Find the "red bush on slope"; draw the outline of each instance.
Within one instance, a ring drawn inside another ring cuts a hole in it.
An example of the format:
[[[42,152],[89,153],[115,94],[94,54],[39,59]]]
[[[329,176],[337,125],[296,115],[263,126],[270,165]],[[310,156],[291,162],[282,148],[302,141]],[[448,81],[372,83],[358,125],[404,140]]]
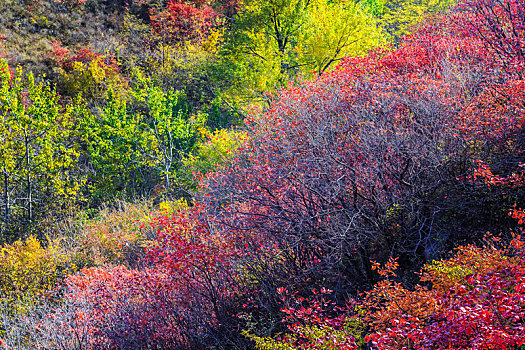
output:
[[[408,291],[398,284],[390,281],[384,281],[368,294],[369,300],[375,301],[364,305],[368,307],[379,304],[379,310],[368,317],[377,331],[369,337],[379,349],[398,349],[402,348],[419,349],[487,349],[518,348],[525,344],[525,340],[522,335],[525,329],[525,279],[523,242],[516,238],[508,248],[499,250],[490,245],[482,249],[471,246],[461,247],[454,258],[427,265],[422,276],[422,280],[432,283],[433,288],[420,287],[414,291]]]
[[[318,268],[320,274],[329,265],[345,272],[337,278],[354,276],[355,280],[370,280],[369,256],[392,251],[409,254],[414,259],[421,258],[438,233],[439,226],[432,226],[432,205],[428,196],[442,183],[456,178],[450,167],[465,147],[466,136],[462,129],[461,113],[476,93],[482,88],[489,68],[486,62],[487,53],[479,40],[444,34],[443,23],[438,23],[407,39],[400,49],[390,52],[378,51],[366,57],[346,59],[338,69],[303,87],[291,88],[282,92],[267,112],[247,121],[255,137],[240,160],[223,172],[212,176],[208,181],[209,197],[205,198],[220,228],[244,235],[263,236],[267,242],[278,242],[293,270],[316,269],[314,262],[323,261],[324,265]]]
[[[405,289],[400,283],[394,282],[397,262],[392,260],[383,267],[376,266],[384,279],[368,292],[364,301],[350,304],[343,308],[337,307],[324,299],[320,301],[294,297],[284,291],[283,322],[291,322],[288,335],[274,339],[262,338],[250,335],[260,349],[360,349],[365,344],[374,349],[460,349],[479,350],[519,348],[525,344],[525,340],[522,335],[525,330],[525,252],[522,241],[516,238],[508,248],[496,248],[495,241],[483,248],[471,246],[460,247],[453,258],[425,265],[422,275],[422,281],[430,283],[431,287],[417,285],[413,290]],[[337,309],[341,316],[334,317],[329,315]]]
[[[220,15],[202,1],[194,1],[198,7],[193,4],[188,4],[179,0],[170,0],[164,10],[157,13],[152,13],[150,17],[155,32],[162,43],[169,44],[185,43],[186,41],[193,42],[202,40],[217,21]]]
[[[239,254],[231,237],[212,236],[205,224],[194,220],[191,213],[180,212],[169,216],[161,216],[152,221],[152,226],[158,229],[156,243],[147,249],[149,267],[142,270],[132,270],[122,267],[109,267],[85,269],[76,275],[70,276],[66,282],[69,293],[67,297],[80,305],[90,304],[90,310],[82,316],[88,318],[91,344],[95,349],[105,349],[126,348],[132,349],[153,348],[172,349],[179,348],[199,348],[210,341],[211,330],[227,323],[231,316],[226,307],[232,302],[242,287],[237,284],[235,270],[230,264],[234,256]]]
[[[469,197],[473,190],[464,182],[455,180],[459,174],[468,174],[479,158],[503,163],[511,161],[511,168],[523,160],[523,90],[517,72],[505,72],[507,64],[494,53],[492,39],[463,29],[470,25],[454,14],[423,26],[419,32],[409,37],[399,49],[391,52],[377,52],[363,58],[347,59],[334,71],[302,87],[287,89],[280,94],[267,112],[248,121],[254,136],[243,158],[222,173],[213,175],[206,184],[209,189],[209,207],[213,208],[217,228],[259,238],[263,246],[278,245],[279,259],[259,264],[273,267],[272,273],[258,273],[257,263],[251,270],[263,285],[289,285],[301,295],[324,285],[343,295],[360,283],[374,280],[368,258],[383,259],[389,254],[401,255],[404,267],[432,257],[447,247],[447,241],[457,244],[454,223],[455,217],[445,212],[451,200],[458,217],[471,205]],[[485,201],[496,201],[501,197],[522,201],[521,190],[510,193],[504,189],[496,193],[474,193]],[[476,214],[482,224],[493,216],[500,229],[506,229],[504,221],[493,212],[488,216]],[[463,228],[463,239],[472,239],[479,233]],[[276,297],[270,293],[266,302],[278,309]],[[476,226],[477,231],[488,227]]]

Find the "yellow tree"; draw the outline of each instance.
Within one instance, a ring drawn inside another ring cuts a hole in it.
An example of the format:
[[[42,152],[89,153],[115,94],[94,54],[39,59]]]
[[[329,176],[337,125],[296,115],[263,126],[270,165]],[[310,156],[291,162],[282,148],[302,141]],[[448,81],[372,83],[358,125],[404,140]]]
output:
[[[382,37],[375,22],[364,10],[361,6],[350,0],[342,0],[331,2],[324,0],[311,0],[306,24],[302,40],[303,44],[299,47],[300,60],[309,69],[320,75],[334,65],[334,63],[346,56],[357,56],[365,54],[373,47],[380,45]]]
[[[381,40],[380,32],[370,13],[352,0],[243,0],[239,11],[233,21],[230,33],[225,39],[223,54],[226,66],[234,76],[236,83],[232,89],[238,98],[247,98],[260,97],[265,92],[270,92],[299,77],[311,77],[313,72],[320,74],[329,69],[340,59],[347,55],[358,55],[366,53],[369,49],[380,44]]]

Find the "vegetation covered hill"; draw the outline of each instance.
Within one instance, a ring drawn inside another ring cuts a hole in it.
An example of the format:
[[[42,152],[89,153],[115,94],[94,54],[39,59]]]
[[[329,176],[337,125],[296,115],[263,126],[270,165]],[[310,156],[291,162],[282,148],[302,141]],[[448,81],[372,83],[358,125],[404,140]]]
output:
[[[524,349],[525,286],[523,230],[525,201],[524,184],[525,3],[514,0],[409,1],[291,0],[157,1],[41,0],[37,2],[10,0],[1,4],[2,60],[0,64],[0,232],[3,245],[0,261],[1,318],[0,348],[12,349]]]

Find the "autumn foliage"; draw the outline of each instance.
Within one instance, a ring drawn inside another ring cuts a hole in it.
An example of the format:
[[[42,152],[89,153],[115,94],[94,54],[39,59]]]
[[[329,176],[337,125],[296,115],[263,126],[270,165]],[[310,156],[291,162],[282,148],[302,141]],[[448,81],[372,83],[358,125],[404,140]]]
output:
[[[494,58],[503,69],[501,73],[517,77],[522,80],[525,60],[525,37],[524,33],[525,19],[524,7],[522,1],[510,0],[466,0],[461,2],[458,7],[459,27],[466,35],[473,35],[482,40],[485,46],[494,56]]]
[[[462,162],[472,134],[464,131],[465,122],[462,113],[476,91],[483,89],[484,77],[490,73],[485,61],[488,54],[478,38],[442,34],[446,25],[444,21],[428,24],[421,32],[407,38],[399,49],[391,51],[378,50],[365,57],[347,59],[334,71],[324,75],[314,82],[282,91],[266,112],[246,120],[253,136],[242,157],[224,170],[211,176],[205,184],[209,191],[203,199],[213,211],[218,228],[241,235],[255,237],[270,247],[275,244],[283,251],[285,268],[295,271],[302,271],[312,278],[325,279],[327,269],[336,268],[337,274],[329,274],[338,285],[326,286],[341,291],[351,287],[358,281],[372,281],[369,259],[373,257],[384,259],[383,253],[403,254],[404,258],[417,263],[433,255],[445,241],[438,239],[448,228],[433,221],[439,210],[433,203],[441,195],[438,189],[442,184],[456,181],[456,176],[468,170]]]
[[[163,44],[173,44],[200,41],[204,39],[219,18],[220,14],[206,4],[204,4],[200,1],[194,1],[194,3],[188,3],[178,0],[170,0],[164,10],[157,13],[152,12],[151,16],[151,20],[155,33]]]
[[[309,345],[355,348],[366,343],[381,348],[495,348],[497,344],[520,345],[522,308],[521,251],[463,246],[454,258],[425,266],[421,279],[424,285],[409,289],[395,279],[398,263],[392,259],[380,273],[385,280],[378,282],[377,266],[369,260],[386,261],[390,255],[400,256],[402,274],[408,274],[408,265],[420,266],[454,246],[454,239],[469,237],[454,235],[454,225],[463,223],[444,216],[440,203],[449,195],[461,201],[463,192],[442,194],[445,189],[468,188],[480,159],[494,163],[514,155],[513,162],[521,157],[521,126],[523,122],[521,81],[513,74],[502,74],[509,63],[495,54],[490,39],[481,30],[459,30],[470,24],[482,28],[487,22],[475,22],[467,15],[461,25],[453,14],[426,22],[396,50],[377,49],[365,57],[347,58],[335,70],[301,86],[292,86],[276,95],[269,109],[245,120],[251,136],[236,156],[221,170],[203,179],[200,203],[191,214],[184,213],[158,218],[153,224],[159,226],[155,243],[147,250],[152,267],[146,275],[119,269],[85,271],[87,277],[71,277],[70,284],[78,297],[88,285],[100,283],[98,273],[116,274],[121,281],[133,280],[142,286],[147,275],[162,282],[162,275],[171,280],[167,300],[157,300],[155,288],[145,294],[154,298],[139,305],[160,305],[147,315],[163,318],[164,309],[175,320],[167,334],[147,338],[168,339],[177,327],[175,342],[206,345],[224,324],[241,323],[246,312],[259,327],[259,334],[274,328],[291,335],[272,340],[249,332],[245,333],[262,348],[286,344],[291,348],[316,348]],[[363,301],[346,305],[311,299],[312,289],[327,288],[334,298],[368,287],[373,287]],[[275,291],[284,286],[296,291],[298,300],[309,305],[306,309],[282,307],[282,299]],[[520,203],[521,184],[511,184],[513,175],[494,175],[485,168],[484,176],[505,186],[515,186],[511,199]],[[271,321],[280,311],[301,321],[286,328]],[[480,238],[477,227],[462,227],[463,232],[472,231],[471,241]],[[245,307],[239,315],[229,310],[240,300]],[[135,285],[123,286],[125,305]],[[116,287],[96,305],[122,293]],[[485,196],[484,183],[478,184],[476,195]],[[142,329],[133,318],[127,328]],[[171,2],[170,11],[187,6]],[[514,63],[520,56],[510,51]],[[103,325],[115,323],[105,318]],[[519,238],[512,245],[520,246]]]
[[[134,88],[120,95],[112,87],[123,86],[120,61],[82,48],[74,54],[56,42],[52,54],[65,84],[78,92],[91,94],[93,116],[81,105],[86,120],[78,120],[78,157],[93,179],[105,179],[110,190],[125,187],[110,179],[120,179],[131,191],[153,192],[161,210],[148,215],[149,208],[132,207],[121,213],[92,218],[84,224],[77,248],[86,266],[77,273],[53,240],[45,251],[34,238],[3,248],[0,271],[1,289],[11,298],[17,288],[38,296],[64,281],[51,311],[36,301],[22,313],[26,328],[52,339],[40,348],[80,347],[90,349],[495,349],[525,347],[525,315],[524,172],[525,70],[525,3],[512,0],[464,0],[451,10],[425,19],[397,47],[381,46],[360,57],[345,57],[335,69],[267,95],[268,106],[253,108],[246,116],[242,130],[206,130],[207,114],[193,113],[181,90],[164,92],[156,79],[135,68]],[[164,9],[148,12],[157,45],[171,50],[198,45],[224,19],[207,1],[169,1]],[[39,273],[47,265],[50,270],[38,284],[15,271],[23,262]],[[172,196],[182,193],[181,178],[195,185],[195,193],[183,192],[188,201],[174,201]],[[10,323],[0,330],[0,337],[14,345],[9,329],[22,322],[10,315]],[[22,343],[31,344],[30,331],[23,331]],[[63,340],[71,334],[79,334],[78,343]],[[24,104],[22,87],[16,96]],[[74,85],[83,78],[91,84]]]
[[[66,298],[69,304],[75,306],[74,317],[88,330],[86,336],[90,347],[94,349],[137,348],[160,348],[164,349],[181,348],[200,348],[213,341],[213,336],[227,338],[229,334],[217,332],[216,328],[227,325],[233,317],[226,307],[233,302],[232,298],[240,293],[241,287],[236,284],[238,276],[231,265],[232,258],[237,255],[237,250],[230,238],[210,235],[206,225],[192,220],[192,213],[182,211],[154,218],[148,225],[157,232],[157,240],[147,248],[146,267],[141,270],[109,265],[84,269],[66,279]]]
[[[398,264],[393,258],[386,265],[373,264],[383,279],[369,291],[361,302],[352,302],[343,307],[331,306],[331,302],[323,298],[321,302],[313,302],[285,293],[282,298],[287,306],[282,308],[283,322],[294,322],[289,326],[290,334],[283,338],[274,339],[251,336],[256,342],[258,349],[360,349],[364,343],[374,349],[488,349],[519,348],[525,344],[522,336],[525,325],[525,299],[523,261],[523,243],[517,236],[507,248],[496,248],[498,240],[493,238],[482,248],[471,246],[460,247],[452,258],[426,265],[421,274],[421,280],[426,285],[418,285],[413,289],[407,289],[395,281]],[[336,317],[328,315],[335,310],[339,310],[340,315]]]
[[[399,349],[405,347],[421,349],[449,348],[468,349],[499,349],[507,347],[518,348],[525,344],[522,336],[524,327],[525,297],[523,274],[523,243],[517,237],[507,249],[497,249],[491,246],[480,248],[469,246],[459,248],[456,256],[448,260],[427,265],[422,275],[422,281],[431,283],[432,288],[419,287],[414,291],[409,291],[397,284],[390,282],[381,283],[367,296],[373,300],[382,302],[379,310],[370,316],[378,332],[367,337],[380,349]],[[374,305],[364,304],[369,307]]]

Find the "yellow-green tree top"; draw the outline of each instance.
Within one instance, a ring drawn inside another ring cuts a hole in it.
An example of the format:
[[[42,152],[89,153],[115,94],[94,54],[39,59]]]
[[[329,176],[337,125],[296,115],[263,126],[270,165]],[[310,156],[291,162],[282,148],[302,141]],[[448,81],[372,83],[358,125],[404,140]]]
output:
[[[235,72],[239,84],[234,88],[241,94],[245,93],[246,97],[260,96],[265,92],[271,92],[298,77],[310,78],[315,74],[320,74],[334,66],[335,62],[348,55],[353,56],[364,54],[371,48],[380,44],[381,35],[373,16],[359,4],[349,0],[330,1],[326,0],[244,0],[241,5],[241,9],[234,19],[231,32],[225,39],[224,53],[229,65]]]

